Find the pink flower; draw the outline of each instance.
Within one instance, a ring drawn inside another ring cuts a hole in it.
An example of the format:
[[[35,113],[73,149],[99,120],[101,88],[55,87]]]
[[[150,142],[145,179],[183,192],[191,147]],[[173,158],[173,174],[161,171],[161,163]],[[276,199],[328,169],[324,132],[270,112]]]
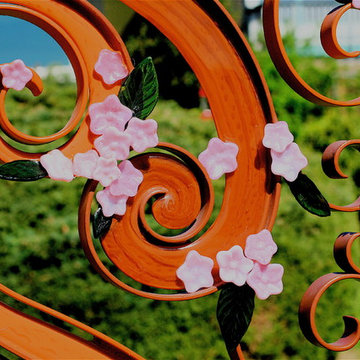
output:
[[[129,74],[128,70],[123,61],[123,59],[120,53],[111,51],[112,50],[104,49],[100,51],[99,57],[96,64],[94,68],[97,73],[102,76],[104,82],[109,85],[115,84],[118,81],[125,78]]]
[[[131,140],[131,145],[134,150],[140,153],[145,151],[148,148],[154,147],[158,145],[157,126],[158,128],[157,122],[151,119],[145,120],[141,120],[134,117],[129,121],[128,126],[125,132],[130,136]]]
[[[73,161],[73,171],[74,175],[79,176],[86,177],[84,178],[92,179],[93,177],[93,173],[96,167],[99,157],[96,151],[94,150],[89,150],[88,152],[84,153],[78,153],[74,156]]]
[[[100,191],[96,194],[96,198],[100,205],[101,205],[104,216],[109,217],[113,216],[114,214],[119,215],[121,216],[125,214],[126,210],[126,204],[128,197],[123,195],[121,196],[113,196],[110,192],[109,188],[105,188],[104,190]]]
[[[301,152],[299,147],[296,143],[292,143],[281,153],[276,152],[273,150],[271,150],[272,161],[271,170],[274,174],[283,176],[286,180],[290,182],[294,181],[297,177],[300,171],[307,166],[308,162],[305,156]]]
[[[111,183],[110,188],[110,193],[115,196],[125,195],[131,197],[136,195],[139,186],[143,180],[143,176],[142,172],[135,168],[129,160],[124,160],[119,166],[121,174],[115,181]]]
[[[287,146],[293,142],[294,137],[289,130],[288,124],[284,121],[279,121],[279,122],[266,125],[264,131],[263,145],[266,147],[271,149],[277,152],[283,152]]]
[[[66,157],[60,150],[55,149],[40,157],[40,161],[41,165],[45,168],[50,178],[56,180],[68,182],[72,181],[73,177],[72,161]]]
[[[100,157],[97,162],[95,170],[94,170],[92,175],[94,180],[95,180],[99,181],[104,187],[110,186],[109,185],[121,175],[120,171],[117,165],[117,161],[115,159],[111,159]]]
[[[8,64],[5,64],[1,66],[0,70],[3,76],[2,81],[3,86],[7,88],[11,88],[19,91],[23,90],[27,83],[32,79],[33,75],[32,71],[26,67],[23,61],[18,59]]]
[[[176,271],[176,274],[184,283],[186,291],[190,293],[194,292],[203,287],[209,287],[213,285],[214,281],[211,273],[214,263],[212,259],[208,257],[202,256],[195,250],[191,250],[187,255],[184,264],[179,267]]]
[[[238,146],[234,143],[228,142],[224,142],[218,138],[212,138],[209,142],[206,150],[199,154],[198,159],[206,169],[211,179],[215,180],[221,177],[225,173],[230,173],[236,170],[237,166],[237,162],[236,158],[238,153]]]
[[[277,252],[277,246],[273,239],[271,234],[269,230],[264,229],[258,233],[253,235],[248,236],[246,242],[245,253],[246,257],[256,261],[263,265],[269,264],[273,255]]]
[[[352,7],[356,9],[360,9],[360,0],[352,0]]]
[[[247,281],[248,285],[253,288],[258,298],[263,300],[267,299],[271,295],[273,295],[281,293],[283,289],[282,277],[284,272],[283,266],[279,264],[274,264],[262,265],[258,263],[255,263],[254,267],[248,276]]]
[[[116,128],[112,127],[105,128],[105,130],[103,135],[94,140],[94,145],[96,149],[102,157],[109,158],[114,158],[117,160],[125,160],[129,156],[130,140],[129,135],[124,132],[119,132]]]
[[[238,286],[242,286],[245,282],[248,274],[252,269],[254,264],[252,260],[246,258],[243,253],[243,249],[238,245],[234,245],[230,250],[226,251],[220,251],[216,256],[216,258],[220,268],[219,274],[221,279],[225,282],[231,282]]]
[[[127,122],[131,119],[132,115],[132,111],[121,103],[119,99],[116,95],[109,95],[104,101],[99,103],[95,103],[89,106],[90,126],[91,132],[97,135],[102,135],[107,127],[111,126],[115,128],[120,131],[124,131],[125,126]]]

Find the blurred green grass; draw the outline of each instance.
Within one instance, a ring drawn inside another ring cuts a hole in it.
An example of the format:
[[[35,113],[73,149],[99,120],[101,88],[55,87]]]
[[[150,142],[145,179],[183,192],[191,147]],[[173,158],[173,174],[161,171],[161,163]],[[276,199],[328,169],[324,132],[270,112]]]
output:
[[[92,270],[80,247],[77,231],[77,209],[85,179],[76,179],[69,184],[43,179],[33,183],[0,182],[1,199],[0,204],[0,240],[1,282],[15,291],[77,319],[112,337],[147,358],[160,360],[215,359],[228,359],[216,320],[217,294],[188,302],[166,303],[139,298],[111,286]],[[330,218],[319,218],[307,213],[298,205],[284,184],[278,215],[273,234],[280,250],[273,260],[285,266],[284,293],[264,301],[257,301],[253,322],[243,340],[243,346],[249,359],[309,360],[335,359],[335,354],[309,344],[300,332],[297,321],[297,309],[303,293],[314,280],[328,272],[339,271],[332,256],[332,247],[337,234],[346,231],[358,231],[359,223],[356,214],[333,213]],[[75,84],[57,84],[53,78],[45,83],[45,91],[41,98],[35,98],[27,91],[9,93],[6,107],[9,117],[17,128],[32,135],[46,135],[60,129],[71,115],[76,96]],[[208,140],[216,134],[213,122],[200,120],[200,109],[185,110],[172,101],[160,101],[151,117],[158,121],[160,140],[179,145],[197,155],[207,146]],[[322,174],[320,164],[322,144],[316,142],[325,140],[312,117],[296,127],[297,140],[309,160],[309,166],[304,172],[314,180],[329,200],[348,204],[356,198],[358,190],[351,178],[341,182],[328,179]],[[343,334],[341,315],[360,316],[359,309],[360,292],[354,280],[334,286],[325,296],[320,305],[318,322],[321,332],[330,342]],[[342,159],[345,170],[359,169],[358,156],[349,151]],[[2,296],[1,300],[17,308],[57,324],[53,319]],[[356,123],[355,110],[343,126],[341,117],[336,125],[336,134],[343,134]],[[224,180],[215,182],[216,205],[212,218],[214,219],[221,205]],[[330,119],[336,117],[336,110],[325,110],[319,121],[334,126]],[[25,151],[33,151],[33,146],[15,145]],[[0,351],[5,356],[16,359],[5,350]],[[275,99],[287,92],[284,86]],[[52,144],[44,146],[42,150],[54,148]],[[78,330],[64,326],[77,334]],[[294,126],[289,118],[290,128]],[[311,106],[310,113],[316,112]]]

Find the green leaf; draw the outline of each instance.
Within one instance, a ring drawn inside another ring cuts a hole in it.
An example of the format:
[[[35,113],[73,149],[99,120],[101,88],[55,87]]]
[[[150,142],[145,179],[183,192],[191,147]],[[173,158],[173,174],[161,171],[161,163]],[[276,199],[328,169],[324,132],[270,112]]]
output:
[[[101,207],[99,207],[95,213],[94,216],[92,224],[93,230],[93,235],[95,238],[99,238],[105,235],[109,230],[111,226],[112,221],[112,217],[108,217],[104,216],[103,212]]]
[[[217,307],[217,317],[226,346],[229,352],[234,351],[249,327],[254,309],[254,290],[247,285],[239,287],[231,283],[224,286],[220,294]]]
[[[158,82],[155,68],[151,57],[148,57],[136,66],[124,83],[119,94],[120,102],[134,111],[134,116],[140,119],[145,119],[149,116],[156,105],[159,97]]]
[[[305,174],[299,173],[299,174],[296,180],[292,182],[287,182],[289,186],[291,191],[295,198],[302,207],[309,212],[318,216],[325,217],[331,215],[331,211],[329,205],[327,201],[316,186]]]
[[[0,179],[16,181],[33,181],[38,180],[47,176],[47,172],[42,166],[39,161],[25,160],[19,160],[7,163],[6,163],[0,167]]]

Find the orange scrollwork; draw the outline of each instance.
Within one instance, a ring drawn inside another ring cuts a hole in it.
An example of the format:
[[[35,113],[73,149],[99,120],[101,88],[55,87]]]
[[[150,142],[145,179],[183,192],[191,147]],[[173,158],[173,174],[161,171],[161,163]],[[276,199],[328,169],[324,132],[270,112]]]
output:
[[[331,343],[324,341],[317,330],[315,318],[317,306],[321,297],[329,287],[342,280],[351,279],[360,280],[360,268],[354,262],[351,253],[351,248],[354,242],[360,235],[360,233],[345,233],[338,236],[334,246],[334,254],[336,262],[345,272],[343,273],[331,273],[323,276],[316,280],[308,289],[304,295],[300,304],[299,311],[299,318],[300,326],[304,334],[309,341],[316,345],[321,346],[333,351],[345,351],[350,349],[356,345],[360,339],[360,320],[351,316],[343,316],[345,329],[342,337],[335,342]]]
[[[283,78],[293,90],[306,99],[316,104],[328,106],[351,106],[360,105],[360,98],[356,98],[348,101],[341,101],[330,98],[321,94],[311,87],[297,72],[287,54],[281,36],[279,24],[279,6],[280,0],[265,0],[263,10],[263,24],[266,43],[271,57],[278,71]],[[322,42],[325,50],[331,56],[336,58],[353,57],[358,56],[360,52],[356,52],[350,53],[343,50],[338,43],[336,37],[336,27],[341,16],[352,7],[351,3],[337,8],[328,14],[325,19],[322,26],[321,33]]]
[[[135,156],[131,161],[145,176],[137,195],[128,204],[128,209],[123,217],[114,217],[109,231],[100,241],[110,261],[120,270],[145,287],[178,291],[173,294],[163,294],[136,289],[126,284],[110,272],[100,260],[95,250],[90,229],[91,206],[97,183],[91,180],[85,186],[79,209],[79,234],[85,253],[96,270],[111,283],[140,296],[161,300],[182,300],[196,298],[215,292],[222,283],[219,278],[217,264],[214,269],[215,286],[189,294],[183,292],[184,286],[176,276],[176,270],[183,262],[188,252],[195,249],[214,260],[218,251],[230,249],[235,244],[244,246],[247,236],[273,227],[279,199],[280,183],[271,173],[269,154],[262,145],[263,129],[267,123],[277,121],[269,93],[256,61],[245,39],[219,1],[197,0],[167,1],[120,0],[153,23],[177,47],[194,71],[208,97],[219,138],[237,144],[240,150],[237,170],[226,177],[226,185],[221,210],[215,222],[197,239],[193,240],[208,222],[213,208],[214,196],[210,180],[197,158],[176,145],[160,143],[159,148],[169,153],[155,152]],[[5,88],[0,91],[0,125],[8,135],[17,141],[29,144],[48,143],[74,131],[74,135],[60,148],[67,158],[93,148],[94,136],[90,133],[87,106],[119,92],[120,84],[108,86],[93,71],[100,51],[104,49],[120,52],[129,71],[133,69],[127,50],[116,31],[100,13],[85,0],[47,0],[41,1],[15,0],[0,2],[0,14],[18,17],[33,23],[49,33],[62,47],[68,56],[75,72],[78,90],[76,107],[69,122],[58,133],[42,138],[23,134],[13,127],[3,110],[6,93]],[[84,345],[101,353],[101,358],[142,359],[139,355],[78,323],[19,295],[1,285],[0,292],[81,328],[94,336],[94,340],[90,343],[61,331],[59,339],[52,342],[53,351],[73,347],[79,350]],[[28,345],[14,334],[9,340],[0,336],[0,345],[21,356],[29,357],[26,351],[33,350],[38,358],[45,357],[39,339]],[[155,233],[147,224],[144,214],[148,201],[156,197],[151,210],[156,221],[169,229],[186,228],[181,234],[168,237]],[[0,138],[0,161],[5,162],[22,159],[39,159],[40,153],[25,153],[12,147]],[[17,328],[33,329],[35,321],[28,323],[26,316],[5,306],[0,308],[9,328],[17,318]],[[50,337],[54,328],[47,328],[45,323],[37,322],[41,325],[35,333]],[[41,90],[40,80],[35,76],[33,92],[36,96]],[[230,356],[234,359],[244,359],[239,346]]]
[[[349,147],[353,147],[359,150],[360,144],[360,140],[356,139],[352,140],[343,140],[337,141],[329,145],[325,150],[323,154],[322,161],[322,166],[325,174],[331,178],[338,179],[346,179],[348,176],[344,174],[340,167],[339,162],[340,157],[341,153],[345,148]],[[332,210],[339,211],[347,212],[360,211],[360,197],[350,204],[345,206],[341,206],[333,204],[329,204]]]
[[[273,182],[269,169],[269,160],[261,143],[265,124],[275,118],[269,101],[267,89],[263,87],[262,78],[241,34],[233,26],[232,20],[225,15],[220,5],[216,2],[186,0],[179,2],[158,1],[150,2],[123,0],[123,2],[153,22],[178,48],[193,69],[208,97],[220,139],[239,144],[238,170],[226,177],[226,186],[221,211],[212,226],[198,239],[190,241],[207,223],[212,209],[213,196],[210,182],[198,160],[185,150],[170,144],[160,144],[173,155],[155,154],[140,155],[132,161],[144,174],[144,180],[136,196],[123,217],[113,219],[111,229],[101,240],[105,252],[116,267],[139,283],[156,288],[182,291],[184,287],[176,276],[176,269],[183,263],[187,253],[194,249],[215,261],[217,251],[228,249],[237,244],[244,245],[247,236],[272,226],[278,199],[276,194],[279,184]],[[222,283],[217,275],[218,271],[217,264],[214,269],[215,286],[192,293],[162,294],[142,291],[129,286],[112,274],[99,259],[92,241],[90,227],[90,215],[91,205],[97,182],[89,182],[85,187],[79,212],[79,234],[87,256],[100,274],[115,285],[144,297],[162,300],[181,300],[197,298],[215,292]],[[169,228],[188,228],[181,234],[170,238],[155,233],[146,223],[144,216],[145,203],[153,196],[158,196],[151,209],[157,222]],[[184,13],[187,17],[187,28],[182,28]],[[203,42],[205,37],[211,38],[210,42]],[[166,19],[161,15],[166,12]],[[254,95],[259,91],[260,97]]]

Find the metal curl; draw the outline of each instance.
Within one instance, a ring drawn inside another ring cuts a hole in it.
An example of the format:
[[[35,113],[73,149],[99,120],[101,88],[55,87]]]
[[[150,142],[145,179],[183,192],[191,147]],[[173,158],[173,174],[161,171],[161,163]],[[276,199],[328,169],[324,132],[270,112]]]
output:
[[[49,8],[46,2],[31,2],[24,0],[13,0],[10,2],[0,1],[0,14],[19,18],[34,24],[49,34],[53,39],[57,41],[67,55],[72,65],[76,77],[77,91],[77,97],[76,104],[71,117],[63,129],[54,134],[42,137],[32,136],[23,133],[14,127],[6,116],[4,105],[7,89],[1,89],[0,96],[0,126],[8,136],[21,143],[28,144],[45,144],[64,137],[80,125],[76,133],[64,144],[60,148],[67,157],[72,158],[76,153],[85,152],[93,147],[94,136],[90,135],[89,128],[89,119],[86,115],[86,108],[89,103],[101,102],[110,94],[118,94],[120,85],[109,87],[94,77],[94,65],[101,50],[107,48],[121,52],[129,72],[134,68],[124,45],[119,36],[110,24],[98,10],[89,7],[86,1],[78,0],[74,1],[73,8],[69,11],[70,5],[66,3],[62,4],[54,2]],[[29,153],[18,150],[10,145],[0,137],[0,162],[7,162],[25,159],[39,159],[42,153]],[[99,29],[95,28],[92,21],[95,17],[100,25]],[[66,21],[64,21],[63,11],[67,14]],[[53,6],[57,6],[57,11],[54,10]],[[92,43],[91,48],[86,44]],[[76,8],[82,11],[77,13]]]
[[[348,147],[353,147],[360,150],[360,139],[355,139],[353,140],[343,140],[337,141],[329,145],[325,150],[322,157],[322,165],[324,173],[329,177],[335,179],[345,179],[349,177],[341,170],[339,163],[340,156],[343,150]],[[329,203],[331,209],[337,211],[349,212],[360,211],[360,197],[350,204],[345,206],[341,206]]]
[[[318,105],[331,106],[351,106],[360,105],[360,97],[347,101],[336,100],[323,95],[311,87],[297,72],[290,60],[286,52],[281,36],[279,24],[279,0],[265,0],[263,7],[263,23],[265,39],[268,50],[272,60],[279,73],[291,88],[304,98]],[[334,21],[333,26],[336,26],[337,13],[331,17],[331,12],[325,20],[324,31],[324,35],[323,36],[331,38],[334,45],[336,38],[328,34],[331,28],[331,21]],[[341,54],[340,47],[339,47],[335,53],[334,47],[329,45],[333,51],[331,53]],[[347,4],[342,11],[346,11],[351,5]],[[344,50],[342,54],[345,55]]]
[[[351,249],[355,241],[360,235],[360,233],[343,233],[337,237],[334,247],[334,257],[337,263],[345,272],[350,273],[356,273],[360,274],[360,268],[354,261],[352,256]]]
[[[353,8],[351,3],[339,6],[328,13],[323,22],[321,27],[320,36],[322,45],[326,53],[330,56],[336,59],[354,58],[360,55],[360,51],[347,52],[342,48],[338,42],[337,37],[337,27],[340,20],[343,15],[349,10]]]
[[[214,201],[214,195],[211,181],[197,158],[185,150],[172,144],[160,143],[159,148],[168,150],[179,157],[162,153],[146,153],[132,158],[133,165],[143,172],[144,178],[137,195],[128,203],[127,211],[123,217],[114,217],[110,231],[101,240],[104,250],[114,265],[122,271],[140,283],[155,287],[177,290],[183,289],[182,283],[176,278],[175,271],[182,263],[189,246],[193,249],[198,249],[200,245],[205,252],[205,247],[198,239],[194,244],[187,241],[202,230],[210,218]],[[183,300],[192,299],[207,295],[216,291],[220,281],[215,286],[190,294],[161,294],[148,292],[132,288],[116,277],[106,268],[99,258],[94,247],[90,231],[90,217],[91,205],[97,185],[97,181],[88,181],[83,193],[79,209],[79,234],[86,255],[94,267],[104,278],[120,288],[143,297],[160,300]],[[147,225],[145,218],[145,205],[153,195],[161,195],[152,206],[156,217],[162,225],[171,228],[177,228],[189,224],[189,229],[178,235],[169,237],[158,234]],[[213,253],[216,249],[207,250]]]
[[[343,316],[344,324],[345,328],[342,337],[332,343],[327,343],[320,335],[317,329],[315,319],[317,306],[321,297],[329,287],[338,282],[343,280],[350,279],[360,280],[360,269],[353,261],[351,254],[351,247],[353,243],[360,235],[360,233],[346,233],[339,235],[334,246],[334,254],[336,261],[340,267],[348,273],[332,273],[324,275],[312,283],[302,298],[299,309],[299,321],[302,331],[307,339],[314,344],[323,347],[332,351],[345,351],[350,349],[356,345],[360,339],[360,320],[351,316]]]

